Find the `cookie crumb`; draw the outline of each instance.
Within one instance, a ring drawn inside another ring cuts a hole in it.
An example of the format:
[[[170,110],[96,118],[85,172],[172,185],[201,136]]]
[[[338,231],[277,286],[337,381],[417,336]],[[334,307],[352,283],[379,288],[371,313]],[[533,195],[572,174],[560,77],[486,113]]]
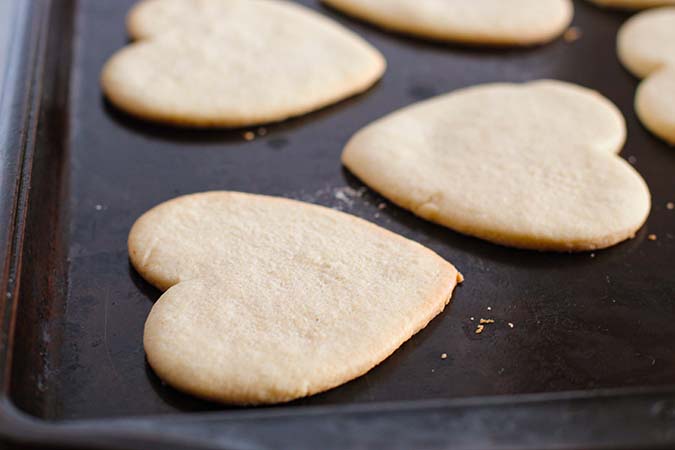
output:
[[[261,128],[258,128],[257,132],[259,136],[265,136],[267,133],[267,129],[263,127],[259,127]]]
[[[637,158],[636,157],[631,155],[631,156],[628,157],[628,162],[632,164],[635,164],[637,162]]]
[[[514,325],[511,321],[510,323],[509,321],[508,326],[513,329],[514,327]]]
[[[673,202],[669,202],[666,204],[666,208],[669,210],[674,210],[675,208],[675,203]]]
[[[493,324],[496,322],[492,319],[485,319],[481,318],[479,322],[481,324]]]
[[[569,28],[565,31],[565,32],[563,36],[564,40],[569,43],[573,42],[581,38],[582,34],[580,28],[574,26]]]
[[[335,198],[349,205],[350,207],[353,203],[353,201],[341,190],[337,190],[334,194]]]
[[[657,238],[656,234],[649,234],[648,236],[648,240],[652,241],[656,241],[657,239]]]
[[[443,360],[447,359],[448,356],[447,353],[442,353],[441,355],[441,359]]]
[[[475,334],[480,334],[484,331],[485,327],[484,325],[478,325],[475,331]]]
[[[377,207],[377,208],[381,210],[385,209],[387,205],[384,203],[379,203]]]
[[[253,132],[249,131],[246,132],[242,134],[243,138],[247,141],[251,141],[255,138],[255,134]]]

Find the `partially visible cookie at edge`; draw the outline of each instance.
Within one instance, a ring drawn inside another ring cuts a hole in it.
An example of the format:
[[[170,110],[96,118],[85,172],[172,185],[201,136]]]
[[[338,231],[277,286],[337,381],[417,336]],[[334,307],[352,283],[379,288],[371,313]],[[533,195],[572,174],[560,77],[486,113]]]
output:
[[[632,10],[636,10],[657,7],[672,5],[675,5],[675,0],[587,0],[599,6],[610,8]]]
[[[671,145],[675,147],[675,66],[669,66],[651,75],[640,84],[637,91],[635,105],[636,111],[642,123],[653,133],[658,136]]]
[[[527,46],[545,43],[554,39],[563,33],[570,24],[573,14],[573,3],[569,0],[442,0],[321,0],[327,5],[360,19],[393,31],[427,39],[475,45],[502,46]]]
[[[617,52],[621,63],[637,77],[643,78],[663,67],[670,65],[675,65],[675,6],[665,8],[659,8],[642,12],[632,17],[622,25],[618,33],[617,42]]]
[[[618,56],[625,67],[635,75],[644,79],[638,87],[635,99],[635,109],[641,121],[650,131],[670,144],[675,146],[675,7],[653,9],[640,13],[628,20],[619,31],[617,49]]]

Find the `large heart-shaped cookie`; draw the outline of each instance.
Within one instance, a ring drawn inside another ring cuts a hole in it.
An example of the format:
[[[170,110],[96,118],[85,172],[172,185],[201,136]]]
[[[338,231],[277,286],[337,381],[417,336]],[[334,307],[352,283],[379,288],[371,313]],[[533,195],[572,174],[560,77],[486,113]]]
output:
[[[675,6],[647,11],[634,16],[623,25],[618,36],[618,55],[624,66],[637,76],[644,79],[638,88],[635,103],[636,111],[643,124],[656,135],[675,146]]]
[[[240,404],[283,402],[329,389],[360,376],[378,364],[444,309],[460,276],[454,267],[429,249],[358,218],[323,207],[286,199],[231,192],[211,192],[180,197],[162,204],[147,212],[134,225],[128,238],[131,263],[142,276],[161,290],[167,290],[153,307],[145,325],[144,344],[149,364],[164,381],[183,391],[212,400]]]
[[[596,92],[571,84],[554,81],[540,81],[523,84],[491,84],[461,90],[408,107],[375,122],[357,133],[346,146],[342,158],[345,165],[370,186],[399,205],[420,216],[462,232],[504,245],[542,250],[575,251],[608,247],[630,237],[642,226],[650,209],[650,193],[644,181],[634,169],[616,154],[625,142],[625,126],[623,117],[614,105]]]
[[[451,41],[476,45],[512,45],[517,46],[539,44],[552,40],[563,32],[572,20],[573,6],[571,0],[381,0],[322,0],[326,4],[361,19],[391,30],[425,38],[443,41]]]
[[[109,100],[119,108],[142,118],[176,125],[238,127],[277,121],[310,112],[366,90],[382,76],[386,63],[380,53],[358,36],[330,19],[294,3],[280,0],[146,0],[134,8],[128,18],[129,32],[139,41],[124,48],[111,57],[102,71],[102,87]]]

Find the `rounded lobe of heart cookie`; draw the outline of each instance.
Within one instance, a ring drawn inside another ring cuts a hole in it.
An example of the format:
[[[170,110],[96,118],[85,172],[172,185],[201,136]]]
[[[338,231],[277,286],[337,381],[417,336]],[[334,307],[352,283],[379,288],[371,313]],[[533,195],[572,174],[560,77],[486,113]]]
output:
[[[271,2],[264,1],[260,2],[244,0],[144,0],[135,4],[128,14],[126,20],[128,34],[135,40],[146,39],[180,29],[199,33],[209,26],[218,26],[218,22],[228,21],[228,15],[239,15],[252,7],[264,10],[266,14],[284,14],[288,11],[287,7],[296,8],[293,4],[284,4],[279,7]]]
[[[617,51],[622,64],[636,76],[643,78],[663,67],[670,65],[675,65],[675,18],[675,7],[664,7],[643,12],[632,17],[620,29],[617,41]]]
[[[358,132],[346,145],[342,159],[347,168],[371,187],[394,202],[422,217],[461,232],[503,245],[540,250],[579,251],[608,247],[633,236],[644,223],[651,207],[650,193],[643,179],[632,167],[617,155],[625,140],[625,125],[622,115],[614,105],[596,92],[571,84],[554,81],[539,81],[522,85],[506,84],[483,85],[458,91],[410,106],[377,121]]]
[[[561,34],[570,24],[573,14],[573,3],[568,0],[513,0],[506,2],[501,0],[322,0],[325,4],[358,18],[394,31],[435,40],[457,42],[478,45],[504,45],[519,46],[541,44],[552,40]]]
[[[132,35],[143,39],[118,51],[105,65],[101,77],[102,90],[114,105],[140,118],[176,125],[204,127],[240,127],[279,121],[313,111],[367,90],[383,75],[386,65],[385,60],[377,50],[355,34],[331,20],[301,6],[284,1],[260,0],[241,0],[159,1],[147,0],[135,8],[129,16],[128,25]]]
[[[675,66],[669,66],[651,75],[640,84],[636,96],[636,111],[642,123],[652,132],[670,144],[675,146]]]
[[[631,10],[657,7],[671,5],[675,5],[675,0],[589,0],[591,2],[603,7],[623,9]]]
[[[154,305],[145,325],[144,345],[149,363],[162,380],[181,390],[210,400],[239,404],[261,404],[287,401],[333,388],[367,372],[382,361],[444,309],[460,276],[454,267],[427,248],[363,220],[330,209],[286,199],[230,192],[212,192],[179,197],[151,209],[135,222],[128,238],[131,264],[147,280],[162,290],[168,289]]]

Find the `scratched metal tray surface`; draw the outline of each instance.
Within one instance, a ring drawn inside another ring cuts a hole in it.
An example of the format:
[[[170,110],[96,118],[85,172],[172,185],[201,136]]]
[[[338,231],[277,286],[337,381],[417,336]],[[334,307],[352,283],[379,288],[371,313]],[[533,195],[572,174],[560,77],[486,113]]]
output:
[[[583,34],[575,43],[562,40],[532,49],[482,49],[433,44],[386,33],[321,6],[317,0],[300,1],[358,32],[382,51],[390,64],[384,79],[366,93],[320,111],[260,130],[210,131],[172,129],[139,121],[115,109],[103,97],[97,80],[104,61],[128,42],[123,22],[132,0],[17,1],[5,5],[6,34],[13,35],[12,45],[0,57],[4,64],[1,124],[2,154],[0,251],[3,255],[0,365],[3,396],[0,405],[0,433],[9,448],[228,448],[396,448],[517,449],[666,448],[675,442],[675,215],[666,205],[675,199],[675,150],[650,135],[637,121],[631,105],[637,81],[620,66],[614,52],[616,31],[628,14],[602,10],[578,0],[575,22]],[[295,198],[347,211],[422,243],[454,263],[466,277],[449,307],[432,323],[367,375],[325,393],[277,407],[234,408],[201,401],[173,390],[155,376],[145,360],[141,337],[145,318],[160,294],[130,268],[126,247],[127,232],[135,219],[150,207],[178,195],[215,189],[244,191]],[[523,81],[541,78],[562,79],[594,88],[613,100],[627,117],[629,139],[622,153],[648,181],[653,197],[653,209],[646,226],[631,241],[596,253],[556,254],[514,250],[470,238],[421,220],[381,198],[341,167],[338,156],[351,134],[378,117],[411,103],[458,88],[491,81]],[[496,320],[482,334],[474,333],[479,318]],[[242,137],[246,131],[258,134],[251,142]]]

